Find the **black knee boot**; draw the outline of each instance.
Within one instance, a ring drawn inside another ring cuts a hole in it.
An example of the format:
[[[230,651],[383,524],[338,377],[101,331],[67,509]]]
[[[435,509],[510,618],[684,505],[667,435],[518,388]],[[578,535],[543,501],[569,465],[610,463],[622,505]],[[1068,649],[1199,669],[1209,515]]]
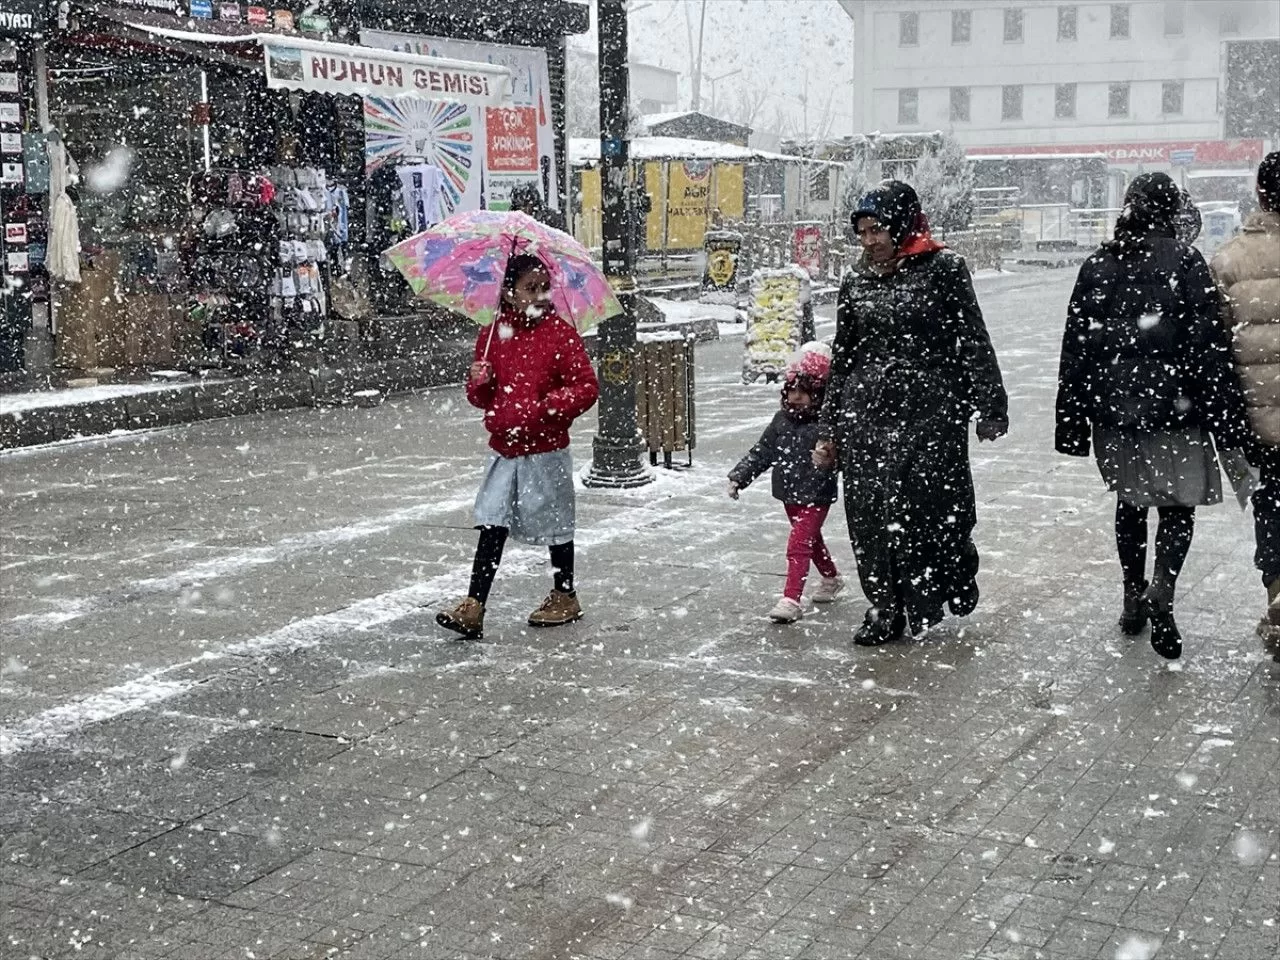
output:
[[[1149,585],[1147,581],[1143,580],[1136,583],[1125,583],[1122,614],[1119,620],[1119,625],[1123,633],[1130,636],[1140,634],[1147,625],[1148,615],[1143,599],[1143,595]]]
[[[1145,607],[1151,622],[1150,642],[1153,650],[1166,659],[1178,659],[1182,653],[1181,635],[1174,618],[1173,609],[1177,579],[1190,547],[1194,529],[1194,508],[1181,506],[1158,507],[1159,523],[1157,532],[1155,570],[1151,584],[1144,593]]]
[[[1148,616],[1142,597],[1149,585],[1145,577],[1148,531],[1148,508],[1135,506],[1118,498],[1115,516],[1115,531],[1117,547],[1123,575],[1124,589],[1123,607],[1119,625],[1123,633],[1130,636],[1139,634],[1146,627]]]

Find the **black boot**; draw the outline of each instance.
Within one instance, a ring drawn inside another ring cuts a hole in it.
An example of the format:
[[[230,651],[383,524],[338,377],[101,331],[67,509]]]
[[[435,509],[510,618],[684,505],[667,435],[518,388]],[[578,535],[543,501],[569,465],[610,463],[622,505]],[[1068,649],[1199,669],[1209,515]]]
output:
[[[1149,586],[1145,580],[1136,584],[1125,584],[1124,590],[1123,609],[1119,621],[1121,632],[1130,636],[1140,634],[1147,624],[1148,616],[1142,596]]]
[[[856,634],[853,642],[860,646],[878,646],[900,638],[906,630],[906,617],[900,610],[891,618],[883,615],[874,607],[867,611],[863,624]]]
[[[972,580],[953,597],[948,600],[948,606],[952,614],[956,616],[967,616],[975,610],[979,600],[979,590],[976,580]]]
[[[1180,658],[1182,651],[1181,637],[1173,615],[1173,591],[1170,587],[1153,584],[1143,593],[1143,605],[1151,623],[1150,643],[1154,651],[1166,659],[1173,660]]]

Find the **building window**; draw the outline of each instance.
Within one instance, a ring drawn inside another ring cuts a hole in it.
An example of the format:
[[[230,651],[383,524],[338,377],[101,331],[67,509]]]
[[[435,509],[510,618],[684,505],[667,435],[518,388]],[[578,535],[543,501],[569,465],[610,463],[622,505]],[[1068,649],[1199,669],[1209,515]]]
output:
[[[1129,116],[1130,86],[1128,82],[1109,84],[1108,113],[1109,118],[1120,118]]]
[[[1181,115],[1183,111],[1184,85],[1182,81],[1165,81],[1162,85],[1162,113],[1166,115]]]
[[[1074,5],[1058,6],[1058,28],[1057,35],[1059,41],[1077,41],[1078,8]]]
[[[1004,42],[1021,42],[1023,38],[1023,10],[1019,8],[1005,8],[1004,13]]]
[[[968,122],[970,118],[970,89],[966,87],[951,87],[950,92],[950,121],[955,122]]]
[[[1110,39],[1128,39],[1130,35],[1130,14],[1129,3],[1118,3],[1110,5]]]
[[[971,10],[953,10],[951,16],[951,38],[953,44],[960,44],[969,43],[971,39]]]
[[[1184,35],[1185,27],[1185,0],[1166,0],[1164,7],[1164,34],[1168,37],[1179,37]]]
[[[919,27],[919,14],[915,12],[899,14],[899,46],[913,46],[918,45]]]
[[[1002,87],[1002,121],[1020,121],[1023,116],[1023,88],[1020,84]]]
[[[1055,91],[1055,118],[1060,119],[1074,119],[1076,115],[1076,92],[1077,88],[1075,83],[1056,84]]]
[[[898,91],[898,124],[903,125],[913,125],[918,123],[918,90],[914,88],[905,88]]]
[[[1219,12],[1220,32],[1224,35],[1232,35],[1240,33],[1239,11],[1237,7],[1224,5]]]

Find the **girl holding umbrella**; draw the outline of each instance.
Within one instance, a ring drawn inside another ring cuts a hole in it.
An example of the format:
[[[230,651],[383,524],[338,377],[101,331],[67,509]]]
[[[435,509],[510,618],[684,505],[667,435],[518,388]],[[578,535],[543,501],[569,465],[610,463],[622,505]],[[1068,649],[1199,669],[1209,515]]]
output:
[[[482,409],[491,452],[473,511],[479,537],[467,596],[435,617],[440,625],[468,639],[482,638],[486,603],[508,538],[548,547],[554,576],[553,589],[527,620],[532,627],[565,625],[583,616],[574,581],[575,489],[568,428],[598,399],[598,382],[577,327],[567,317],[589,325],[621,309],[602,275],[572,237],[540,225],[522,213],[480,212],[459,214],[389,250],[387,255],[421,296],[483,321],[465,386],[469,403]]]

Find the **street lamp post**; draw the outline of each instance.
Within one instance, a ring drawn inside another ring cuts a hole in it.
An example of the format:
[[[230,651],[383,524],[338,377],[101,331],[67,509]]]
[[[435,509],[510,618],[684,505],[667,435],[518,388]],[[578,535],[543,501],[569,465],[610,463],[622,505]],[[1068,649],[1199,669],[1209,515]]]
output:
[[[643,461],[644,447],[637,430],[635,373],[636,335],[633,231],[627,228],[631,192],[628,188],[629,143],[628,139],[629,103],[627,17],[626,0],[599,0],[597,9],[599,42],[600,108],[600,168],[602,207],[603,269],[623,308],[623,312],[602,322],[598,332],[600,391],[597,434],[594,439],[592,465],[583,481],[586,486],[616,488],[641,486],[654,480]]]
[[[712,117],[716,115],[717,97],[717,86],[718,82],[736,75],[742,73],[742,68],[737,68],[733,70],[717,76],[707,76],[703,79],[711,86],[711,100],[710,109]]]

